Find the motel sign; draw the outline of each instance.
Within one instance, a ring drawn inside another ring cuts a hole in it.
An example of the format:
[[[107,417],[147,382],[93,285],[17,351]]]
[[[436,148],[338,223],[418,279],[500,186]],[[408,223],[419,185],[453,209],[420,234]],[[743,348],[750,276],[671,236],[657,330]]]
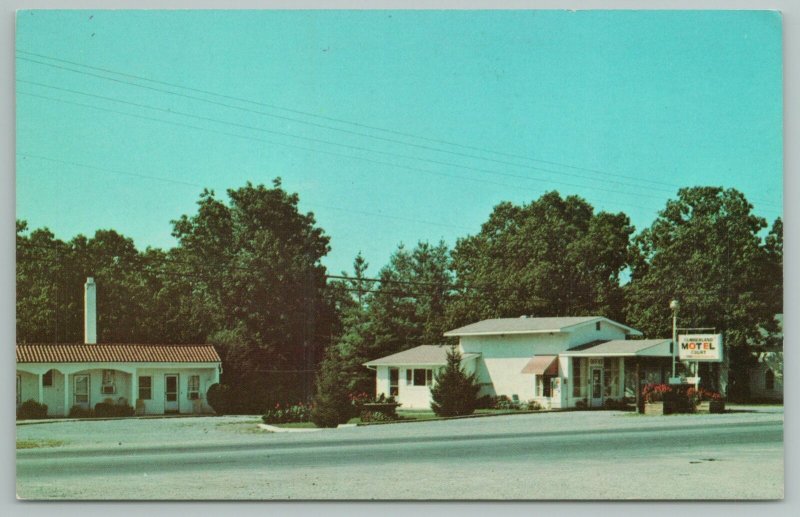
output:
[[[718,362],[722,361],[722,334],[690,334],[678,336],[678,354],[681,361],[695,361]]]

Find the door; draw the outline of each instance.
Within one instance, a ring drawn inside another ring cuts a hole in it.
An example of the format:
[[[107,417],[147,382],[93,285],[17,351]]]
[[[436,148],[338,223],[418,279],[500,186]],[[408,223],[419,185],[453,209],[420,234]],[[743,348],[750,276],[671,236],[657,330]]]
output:
[[[178,374],[165,374],[165,398],[164,409],[165,413],[175,412],[179,412],[179,401],[178,397],[179,393],[178,386],[179,388],[179,378]]]
[[[90,377],[86,374],[76,374],[74,377],[74,405],[86,409],[90,408],[89,392],[90,394]]]
[[[591,407],[601,407],[603,400],[602,368],[598,367],[591,368],[590,383],[590,387]]]
[[[557,377],[550,378],[551,407],[557,407],[555,408],[561,407],[561,378]]]

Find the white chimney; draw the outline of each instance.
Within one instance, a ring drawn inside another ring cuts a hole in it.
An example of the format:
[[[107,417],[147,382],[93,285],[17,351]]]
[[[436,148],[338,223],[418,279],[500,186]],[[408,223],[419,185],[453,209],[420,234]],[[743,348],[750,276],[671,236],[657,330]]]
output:
[[[96,285],[92,277],[88,277],[85,284],[84,309],[84,335],[86,344],[97,344],[97,321],[96,298]]]

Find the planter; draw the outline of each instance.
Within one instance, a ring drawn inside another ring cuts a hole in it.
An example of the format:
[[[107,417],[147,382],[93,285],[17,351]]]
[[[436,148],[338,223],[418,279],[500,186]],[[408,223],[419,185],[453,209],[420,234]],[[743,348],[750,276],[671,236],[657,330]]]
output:
[[[646,415],[664,415],[664,402],[645,402],[643,413]]]
[[[698,403],[696,407],[695,412],[699,414],[715,414],[724,413],[725,409],[725,401],[703,401]]]

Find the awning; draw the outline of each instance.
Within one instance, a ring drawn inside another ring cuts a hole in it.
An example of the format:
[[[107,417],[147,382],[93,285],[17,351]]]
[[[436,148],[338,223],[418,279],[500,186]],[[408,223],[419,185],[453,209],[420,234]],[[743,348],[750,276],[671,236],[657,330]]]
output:
[[[521,373],[527,374],[544,375],[558,375],[558,367],[557,356],[551,355],[544,355],[542,356],[536,356],[531,359],[522,370]]]

